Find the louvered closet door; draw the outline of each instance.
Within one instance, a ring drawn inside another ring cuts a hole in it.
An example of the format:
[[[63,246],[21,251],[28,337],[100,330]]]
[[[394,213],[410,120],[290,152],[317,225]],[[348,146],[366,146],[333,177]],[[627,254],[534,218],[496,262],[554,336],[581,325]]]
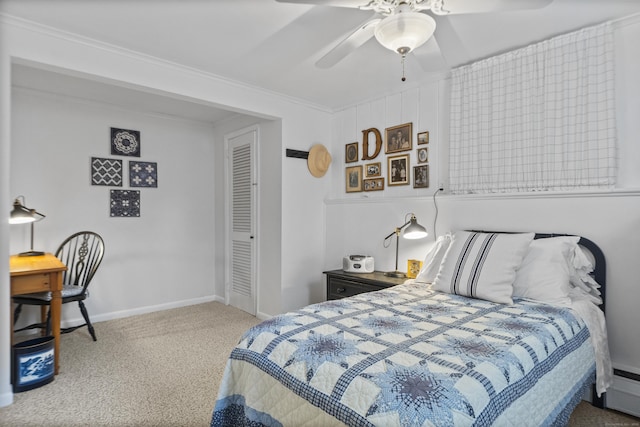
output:
[[[256,311],[255,266],[255,240],[254,236],[255,228],[255,174],[254,155],[257,135],[257,131],[251,130],[228,139],[229,160],[230,208],[230,257],[228,266],[229,276],[228,290],[229,294],[229,303],[234,306],[254,315]]]

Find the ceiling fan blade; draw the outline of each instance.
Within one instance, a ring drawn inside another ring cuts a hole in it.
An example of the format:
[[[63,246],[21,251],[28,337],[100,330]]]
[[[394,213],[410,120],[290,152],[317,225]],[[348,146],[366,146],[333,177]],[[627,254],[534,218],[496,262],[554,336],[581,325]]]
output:
[[[444,0],[443,3],[442,11],[432,9],[432,12],[439,15],[466,14],[505,11],[536,9],[542,8],[550,4],[553,0],[466,0]]]
[[[307,4],[313,5],[328,6],[342,7],[353,8],[358,8],[364,6],[368,4],[368,0],[276,0],[277,2],[284,3]]]
[[[320,68],[329,68],[336,64],[356,49],[361,46],[373,37],[375,28],[378,23],[382,19],[378,18],[374,18],[366,22],[360,26],[352,33],[316,62],[316,66]]]
[[[424,72],[438,72],[447,70],[449,67],[443,56],[435,36],[433,36],[423,45],[416,49],[412,52]]]
[[[436,30],[434,36],[437,40],[437,45],[445,63],[448,69],[459,66],[469,62],[472,58],[447,16],[436,16]]]

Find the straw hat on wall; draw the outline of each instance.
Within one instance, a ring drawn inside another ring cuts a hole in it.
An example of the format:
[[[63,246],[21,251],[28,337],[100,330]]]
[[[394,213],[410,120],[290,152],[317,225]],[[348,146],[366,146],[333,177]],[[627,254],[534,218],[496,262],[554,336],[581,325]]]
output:
[[[309,152],[307,160],[309,172],[315,177],[320,177],[324,176],[329,167],[332,159],[330,154],[324,145],[320,144],[315,144],[317,145],[312,146]]]

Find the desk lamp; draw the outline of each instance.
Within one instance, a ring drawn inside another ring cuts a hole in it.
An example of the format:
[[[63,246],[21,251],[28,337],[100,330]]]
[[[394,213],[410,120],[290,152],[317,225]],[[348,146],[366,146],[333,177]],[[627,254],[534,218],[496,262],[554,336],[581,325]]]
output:
[[[42,220],[45,216],[34,209],[30,209],[24,206],[25,202],[24,196],[18,196],[15,200],[13,205],[14,207],[10,214],[9,223],[12,224],[21,224],[30,223],[31,229],[31,234],[30,238],[31,242],[31,250],[17,255],[21,256],[35,256],[44,255],[44,252],[40,251],[33,251],[34,231],[34,222]],[[22,203],[20,202],[20,198],[22,198]]]
[[[405,215],[405,220],[410,215],[412,217],[401,226],[396,228],[393,232],[386,236],[383,243],[384,247],[388,247],[389,245],[388,240],[394,235],[396,235],[395,269],[393,272],[384,272],[385,276],[400,278],[406,278],[406,273],[398,271],[398,261],[399,239],[401,230],[404,238],[409,239],[420,239],[426,237],[428,234],[425,228],[417,223],[417,219],[413,213]]]

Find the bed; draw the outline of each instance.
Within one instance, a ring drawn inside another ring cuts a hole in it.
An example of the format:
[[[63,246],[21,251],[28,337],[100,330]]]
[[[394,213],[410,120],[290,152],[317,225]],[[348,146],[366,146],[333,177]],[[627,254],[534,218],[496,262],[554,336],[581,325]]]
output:
[[[457,231],[439,237],[427,254],[418,278],[387,289],[316,304],[268,320],[248,330],[233,350],[225,368],[211,422],[212,426],[327,426],[338,425],[361,426],[537,426],[566,425],[572,411],[591,387],[595,404],[604,405],[604,392],[611,382],[611,370],[604,323],[605,267],[603,252],[590,240],[574,236],[526,233],[502,233],[471,231]]]

